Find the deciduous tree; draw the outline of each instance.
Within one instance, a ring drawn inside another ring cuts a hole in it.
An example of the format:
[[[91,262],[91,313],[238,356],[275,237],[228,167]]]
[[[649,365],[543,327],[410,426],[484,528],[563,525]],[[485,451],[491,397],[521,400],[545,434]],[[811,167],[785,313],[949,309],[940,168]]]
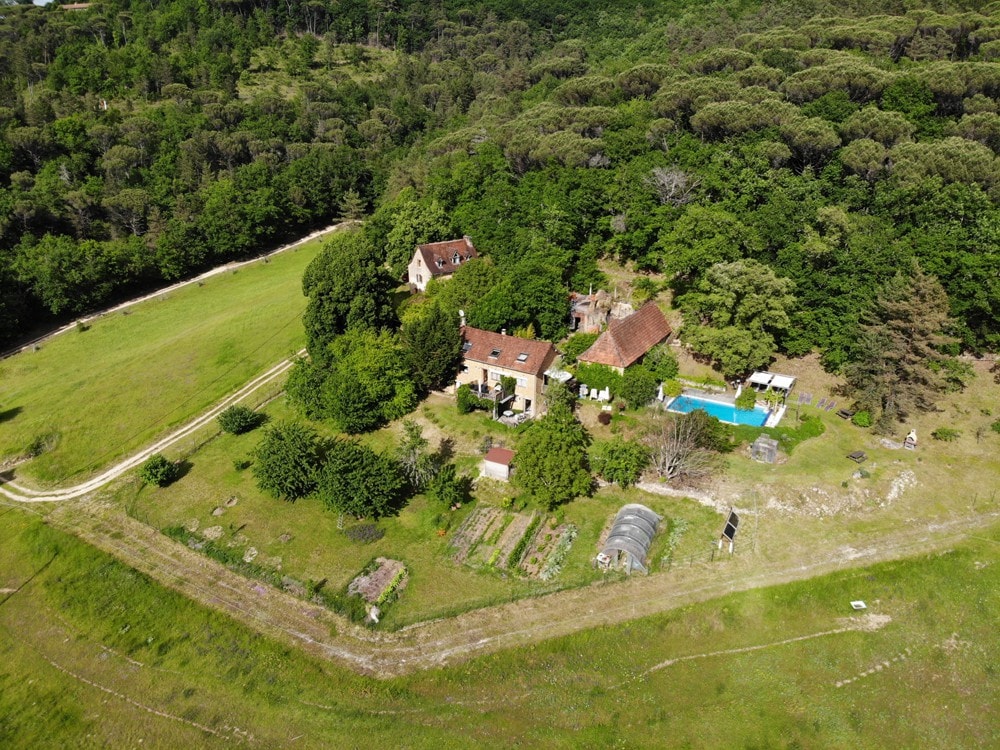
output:
[[[369,517],[378,518],[398,512],[405,497],[406,481],[396,461],[354,441],[338,440],[328,449],[325,463],[319,476],[318,495],[329,508],[358,517]]]
[[[707,478],[718,466],[718,448],[721,440],[718,421],[701,410],[696,410],[690,413],[678,415],[666,412],[661,413],[645,438],[650,451],[651,465],[663,479],[687,482],[695,482]]]
[[[266,431],[253,453],[252,471],[261,490],[277,498],[293,501],[311,493],[315,489],[317,473],[320,466],[320,449],[317,435],[312,429],[300,423],[287,421],[278,423]]]
[[[530,426],[519,444],[515,461],[514,481],[516,485],[545,504],[550,509],[570,501],[576,497],[590,493],[592,484],[587,451],[590,441],[587,431],[564,405],[555,402],[544,417]]]

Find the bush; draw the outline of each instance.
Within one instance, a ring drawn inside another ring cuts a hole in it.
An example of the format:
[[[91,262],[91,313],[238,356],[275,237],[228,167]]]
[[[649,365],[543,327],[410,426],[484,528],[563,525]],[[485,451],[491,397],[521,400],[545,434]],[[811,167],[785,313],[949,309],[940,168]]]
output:
[[[683,393],[683,387],[681,383],[675,379],[667,379],[663,384],[664,398],[675,398],[679,396]]]
[[[344,530],[344,535],[352,541],[365,544],[372,543],[380,539],[384,536],[385,532],[375,524],[371,523],[363,523],[348,528]]]
[[[159,453],[153,455],[144,463],[140,473],[140,477],[145,484],[150,484],[162,487],[166,486],[176,479],[179,473],[179,467]]]
[[[935,430],[930,435],[936,440],[950,442],[955,440],[960,437],[961,432],[952,428],[943,427]]]
[[[852,423],[858,427],[867,428],[872,427],[873,421],[870,412],[866,411],[857,411],[851,419]]]
[[[643,365],[634,365],[626,370],[621,382],[619,394],[627,403],[629,408],[637,409],[647,405],[656,397],[658,388],[658,380],[655,374],[650,371]]]
[[[52,449],[57,441],[58,435],[54,434],[41,434],[34,437],[28,444],[25,450],[26,455],[30,458],[35,458]]]
[[[264,421],[264,415],[258,413],[246,406],[238,404],[229,407],[219,414],[217,419],[222,430],[230,434],[239,435],[252,431]]]
[[[621,384],[622,376],[616,371],[604,365],[586,363],[577,365],[576,374],[577,380],[592,389],[602,390],[607,387],[612,394],[618,394]]]
[[[666,344],[659,344],[648,352],[643,359],[643,365],[653,373],[659,381],[662,381],[676,378],[679,372],[679,365],[675,355]]]
[[[595,333],[577,333],[570,337],[562,347],[562,351],[565,365],[569,366],[575,364],[579,355],[588,349],[596,340],[599,334]]]
[[[744,388],[735,400],[735,406],[741,410],[753,410],[756,403],[757,393],[751,388]]]
[[[991,425],[992,432],[993,431],[997,433],[1000,433],[1000,419],[994,421]]]
[[[612,415],[610,412],[602,411],[597,415],[598,422],[602,425],[609,425],[612,419]]]
[[[479,399],[473,394],[469,385],[463,384],[458,387],[456,395],[456,402],[457,408],[460,414],[468,414],[477,408]]]

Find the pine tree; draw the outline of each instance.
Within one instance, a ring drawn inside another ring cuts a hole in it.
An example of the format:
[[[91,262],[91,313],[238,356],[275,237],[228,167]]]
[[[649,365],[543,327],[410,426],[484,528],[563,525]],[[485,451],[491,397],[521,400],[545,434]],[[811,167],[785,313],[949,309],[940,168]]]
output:
[[[846,372],[848,383],[853,390],[858,407],[876,415],[876,426],[881,431],[890,431],[892,425],[915,411],[933,408],[935,396],[947,387],[942,371],[949,358],[942,349],[957,340],[946,333],[952,327],[947,296],[937,277],[926,274],[915,263],[907,276],[899,273],[887,282],[864,319],[854,360]]]

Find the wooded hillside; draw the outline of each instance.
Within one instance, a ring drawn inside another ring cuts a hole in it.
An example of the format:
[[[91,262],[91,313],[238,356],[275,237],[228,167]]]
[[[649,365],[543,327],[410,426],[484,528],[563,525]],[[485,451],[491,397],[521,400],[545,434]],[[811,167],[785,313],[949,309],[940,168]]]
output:
[[[832,368],[850,359],[862,314],[893,275],[914,260],[944,285],[962,348],[983,352],[1000,344],[1000,218],[996,200],[1000,186],[1000,13],[980,3],[943,3],[905,13],[893,3],[631,3],[608,13],[593,3],[446,3],[432,8],[413,2],[169,2],[150,5],[117,0],[79,11],[23,6],[4,8],[0,29],[0,238],[3,338],[16,338],[39,313],[75,315],[130,291],[251,251],[339,216],[378,208],[365,232],[397,272],[415,243],[468,233],[497,268],[469,311],[481,327],[531,327],[546,338],[564,333],[552,301],[603,282],[597,263],[603,257],[666,274],[692,327],[739,326],[713,312],[736,302],[713,294],[720,285],[742,300],[748,288],[782,289],[789,302],[764,330],[776,346],[793,354],[819,348]]]

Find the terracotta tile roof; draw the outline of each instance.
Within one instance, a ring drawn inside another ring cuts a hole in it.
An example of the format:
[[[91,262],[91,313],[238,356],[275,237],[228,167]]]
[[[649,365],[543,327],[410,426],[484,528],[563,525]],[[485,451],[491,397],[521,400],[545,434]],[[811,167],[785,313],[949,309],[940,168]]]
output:
[[[672,332],[670,325],[654,302],[650,301],[632,315],[619,320],[612,320],[605,331],[600,335],[593,345],[578,357],[579,361],[613,367],[625,368],[634,363],[653,347],[666,339]]]
[[[452,274],[460,264],[477,257],[478,253],[469,237],[465,236],[460,239],[417,245],[417,251],[421,257],[425,266],[432,277]],[[457,256],[458,263],[455,262]]]
[[[497,447],[492,447],[485,455],[484,460],[490,462],[509,466],[511,463],[515,455],[514,451],[508,449]]]
[[[474,362],[489,366],[496,366],[518,372],[539,376],[549,367],[556,357],[556,352],[552,344],[546,341],[524,339],[466,326],[462,329],[463,343],[463,357],[468,362]]]

